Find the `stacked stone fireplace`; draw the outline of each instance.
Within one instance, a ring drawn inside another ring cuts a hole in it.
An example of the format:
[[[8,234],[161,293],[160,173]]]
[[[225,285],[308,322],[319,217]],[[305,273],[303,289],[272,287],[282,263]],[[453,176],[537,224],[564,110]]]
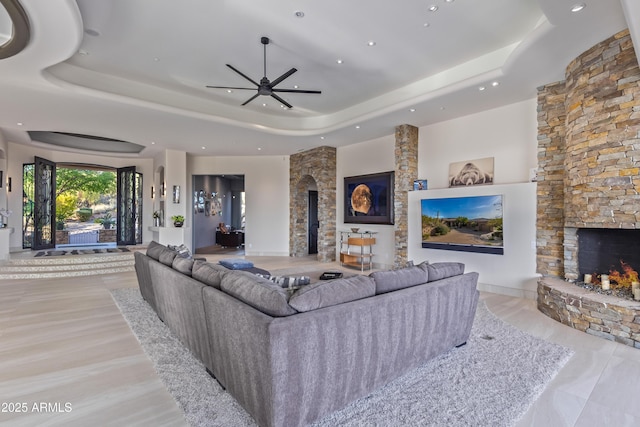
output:
[[[640,270],[639,250],[635,244],[640,238],[640,199],[640,70],[629,33],[625,30],[589,49],[569,64],[566,70],[566,80],[538,88],[538,195],[537,228],[537,269],[543,276],[538,289],[538,307],[546,314],[574,327],[640,348],[640,303],[617,305],[608,299],[586,309],[582,304],[590,297],[581,293],[579,298],[571,293],[571,288],[554,289],[552,278],[573,282],[579,280],[594,267],[607,274],[609,265],[623,260]],[[593,254],[595,242],[583,239],[593,231],[609,247],[600,251],[602,259]],[[612,305],[623,308],[615,315],[606,309]],[[611,333],[613,320],[624,326]],[[599,323],[588,322],[596,313]],[[591,257],[586,265],[584,259],[590,251]]]

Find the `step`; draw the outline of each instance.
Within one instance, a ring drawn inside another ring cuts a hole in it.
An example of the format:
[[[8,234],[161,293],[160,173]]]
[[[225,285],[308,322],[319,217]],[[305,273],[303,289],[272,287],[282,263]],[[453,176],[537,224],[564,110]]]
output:
[[[133,253],[118,254],[78,255],[13,259],[5,262],[0,267],[0,280],[21,279],[31,279],[88,276],[135,271]]]

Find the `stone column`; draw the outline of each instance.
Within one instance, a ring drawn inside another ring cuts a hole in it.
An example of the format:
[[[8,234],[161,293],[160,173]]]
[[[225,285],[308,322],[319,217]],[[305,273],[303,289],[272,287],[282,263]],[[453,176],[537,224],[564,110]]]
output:
[[[315,183],[318,191],[318,218],[320,223],[318,231],[318,262],[331,262],[336,260],[336,147],[323,146],[290,156],[290,240],[290,256],[304,256],[308,254],[308,231],[307,226],[308,204],[308,188]]]
[[[564,221],[564,163],[565,159],[566,111],[565,105],[566,93],[565,81],[561,81],[538,88],[538,160],[537,183],[537,272],[545,276],[553,276],[560,277],[564,275],[563,257]]]
[[[396,268],[405,266],[408,259],[408,193],[413,187],[413,183],[417,179],[418,163],[418,128],[408,124],[404,124],[396,127],[395,132],[395,173],[394,196],[395,248],[394,255],[394,266]]]

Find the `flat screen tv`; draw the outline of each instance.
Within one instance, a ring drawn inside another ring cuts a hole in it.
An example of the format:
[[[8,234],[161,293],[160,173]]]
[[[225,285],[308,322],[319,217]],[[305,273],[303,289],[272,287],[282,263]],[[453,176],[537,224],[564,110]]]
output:
[[[503,195],[491,195],[489,196],[479,196],[425,199],[421,199],[421,219],[422,247],[424,248],[495,254],[503,255],[504,251],[503,240]]]

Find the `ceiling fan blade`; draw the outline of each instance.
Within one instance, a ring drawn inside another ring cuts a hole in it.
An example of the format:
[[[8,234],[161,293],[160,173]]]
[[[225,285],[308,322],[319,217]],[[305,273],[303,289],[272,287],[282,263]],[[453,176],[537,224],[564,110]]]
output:
[[[300,93],[317,94],[321,94],[321,91],[313,90],[309,90],[289,89],[272,89],[273,92],[293,93]]]
[[[218,86],[214,86],[208,85],[205,87],[210,88],[226,89],[243,90],[256,90],[256,88],[250,88],[236,87]]]
[[[271,86],[272,88],[297,71],[297,69],[296,68],[292,68],[276,79],[272,82],[271,81]]]
[[[272,93],[271,96],[272,97],[277,100],[288,108],[293,108],[293,106],[277,95],[276,95]]]
[[[230,64],[226,64],[227,68],[228,67],[243,77],[247,80],[253,83],[254,85],[259,86],[259,84],[257,83],[249,77],[231,65]]]
[[[259,96],[261,96],[258,93],[256,94],[252,97],[246,101],[242,104],[241,105],[243,106],[247,104]]]

